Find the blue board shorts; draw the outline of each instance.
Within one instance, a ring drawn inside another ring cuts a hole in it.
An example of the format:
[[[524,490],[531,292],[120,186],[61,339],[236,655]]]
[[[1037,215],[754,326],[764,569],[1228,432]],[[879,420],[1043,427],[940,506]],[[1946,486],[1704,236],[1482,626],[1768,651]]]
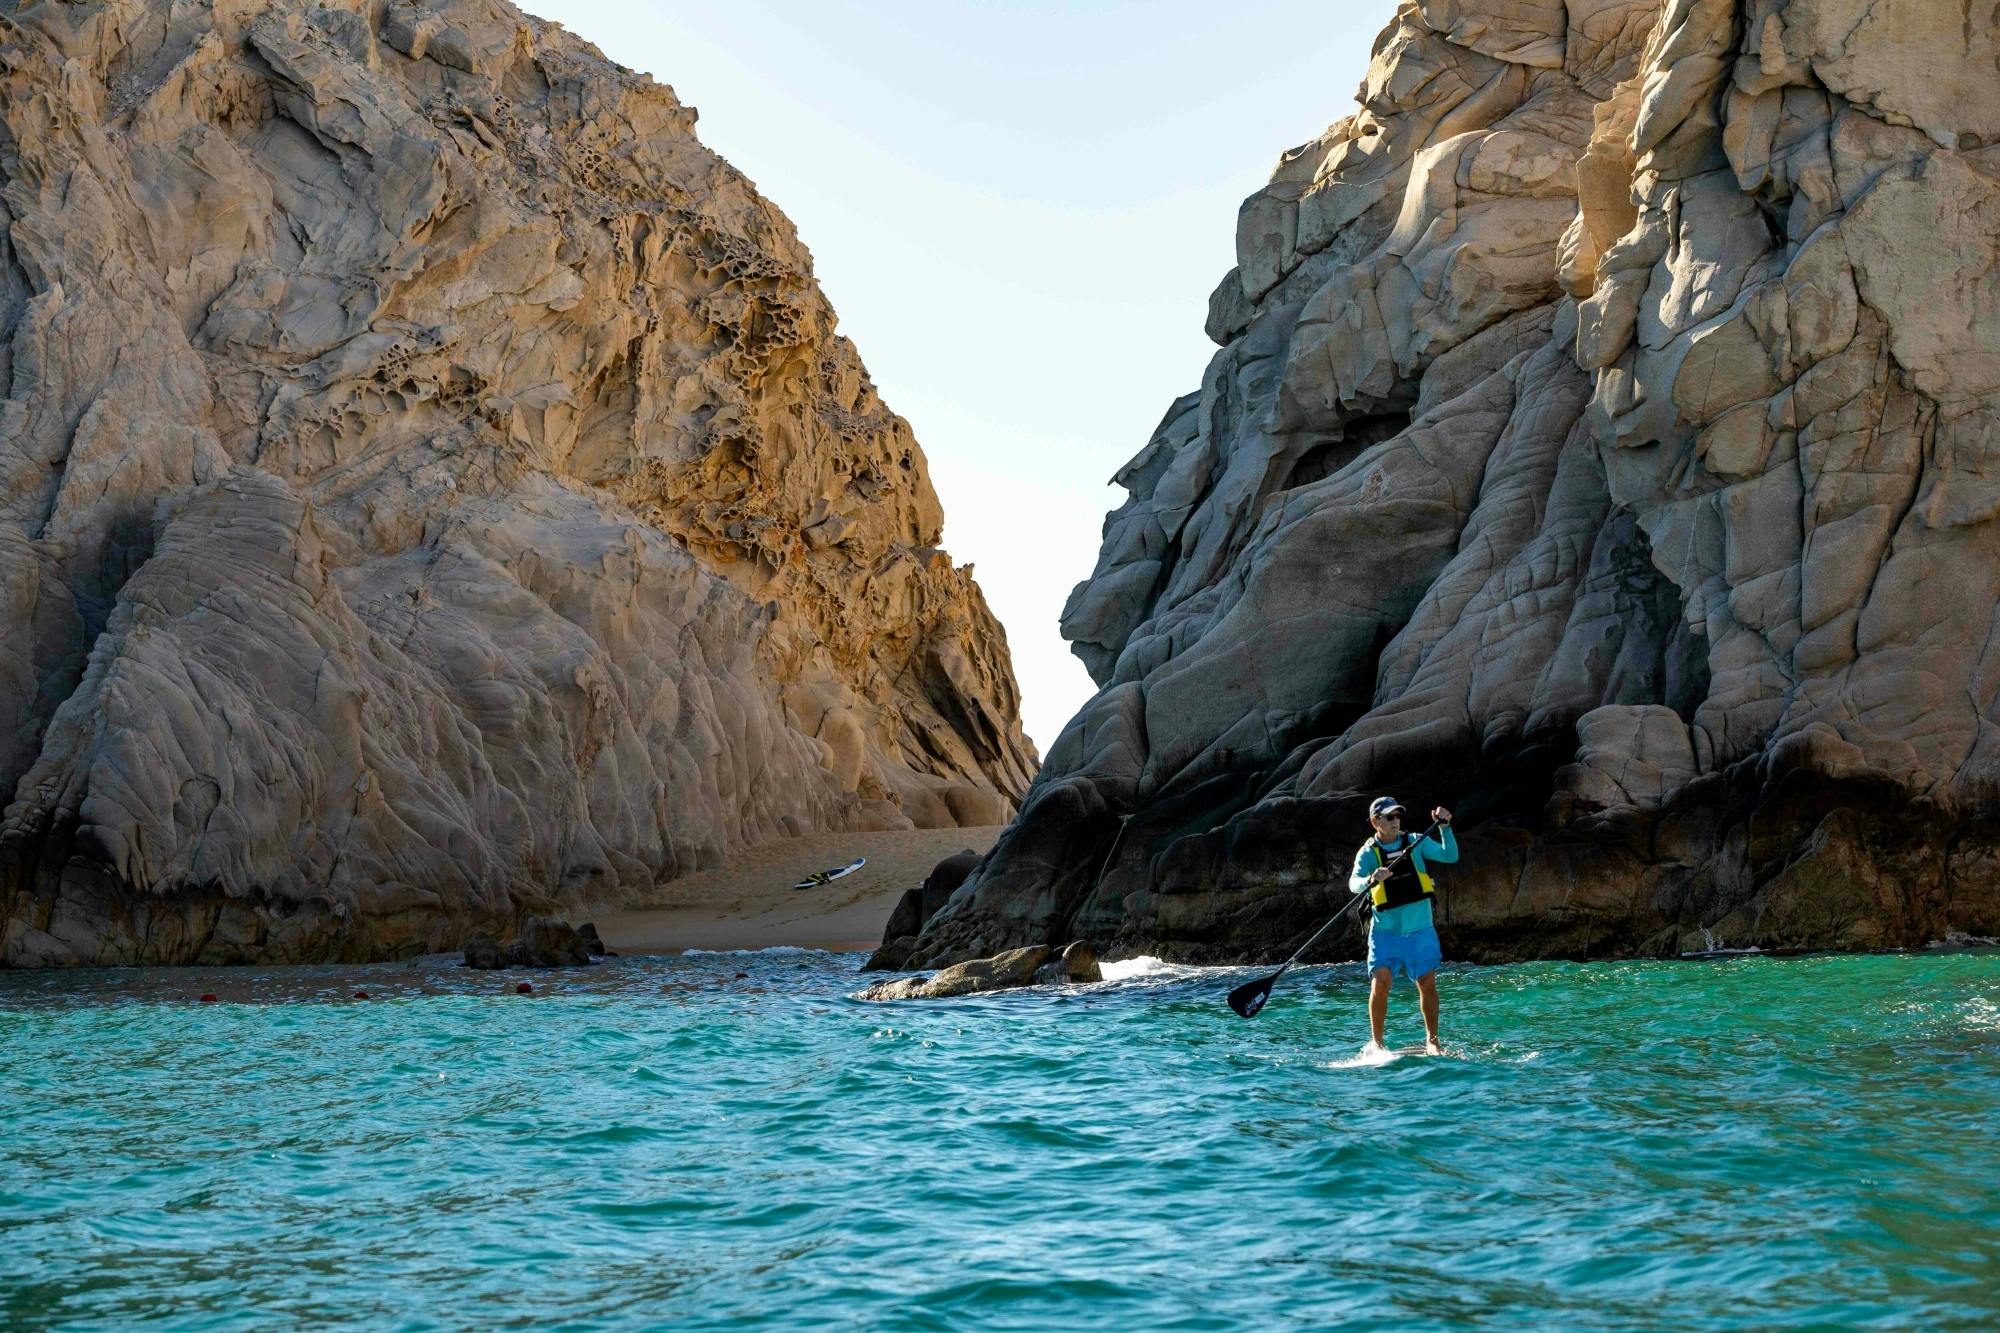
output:
[[[1428,926],[1414,932],[1400,935],[1372,927],[1369,934],[1366,967],[1371,974],[1377,968],[1389,968],[1392,976],[1399,970],[1413,981],[1435,971],[1441,962],[1441,946],[1435,928]]]

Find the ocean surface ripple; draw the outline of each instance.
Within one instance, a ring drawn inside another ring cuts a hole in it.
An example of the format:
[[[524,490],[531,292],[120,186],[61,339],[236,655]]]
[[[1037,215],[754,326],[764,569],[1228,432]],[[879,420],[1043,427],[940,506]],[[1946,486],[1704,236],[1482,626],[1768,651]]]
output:
[[[856,1001],[858,956],[795,952],[622,959],[563,974],[469,974],[439,959],[375,967],[0,974],[0,1328],[484,1328],[1237,1329],[1261,1325],[1473,1329],[1991,1328],[2000,1323],[2000,951],[1917,955],[1445,968],[1446,1059],[1361,1060],[1363,981],[1354,963],[1296,971],[1253,1023],[1230,1014],[1221,996],[1255,971],[1125,964],[1101,985],[895,1005]],[[1418,1040],[1413,991],[1398,988],[1391,1038]]]

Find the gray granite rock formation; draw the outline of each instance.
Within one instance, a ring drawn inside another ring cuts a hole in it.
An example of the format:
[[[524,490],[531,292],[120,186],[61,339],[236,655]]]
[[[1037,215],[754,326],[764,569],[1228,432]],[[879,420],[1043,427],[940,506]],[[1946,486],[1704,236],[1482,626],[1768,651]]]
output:
[[[899,970],[907,956],[917,948],[917,938],[926,922],[941,909],[978,863],[979,854],[970,849],[964,849],[939,861],[921,885],[906,890],[892,911],[884,928],[884,942],[864,965],[864,970]]]
[[[360,958],[440,948],[531,914],[620,902],[744,846],[798,831],[990,824],[1006,816],[1033,771],[1003,637],[970,576],[938,548],[942,516],[910,428],[883,405],[813,279],[809,255],[782,214],[693,136],[694,111],[561,30],[496,0],[253,0],[236,4],[0,0],[0,805],[0,965]]]
[[[1915,947],[1956,932],[2000,935],[2000,619],[2000,32],[1995,16],[1929,0],[1407,0],[1379,39],[1356,112],[1289,154],[1240,214],[1237,266],[1214,293],[1207,328],[1223,350],[1117,479],[1131,496],[1107,521],[1098,569],[1072,595],[1062,627],[1102,688],[1055,743],[1019,817],[921,937],[912,966],[1074,938],[1190,959],[1277,957],[1340,904],[1367,794],[1460,806],[1464,861],[1446,876],[1441,921],[1449,954],[1480,959],[1757,947]]]

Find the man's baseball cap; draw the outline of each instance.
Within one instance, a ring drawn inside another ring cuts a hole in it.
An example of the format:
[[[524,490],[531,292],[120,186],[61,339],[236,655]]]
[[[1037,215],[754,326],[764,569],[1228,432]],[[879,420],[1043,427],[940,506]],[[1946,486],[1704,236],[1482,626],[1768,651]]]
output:
[[[1392,814],[1404,814],[1404,807],[1392,797],[1384,796],[1376,799],[1370,806],[1370,818],[1377,818]]]

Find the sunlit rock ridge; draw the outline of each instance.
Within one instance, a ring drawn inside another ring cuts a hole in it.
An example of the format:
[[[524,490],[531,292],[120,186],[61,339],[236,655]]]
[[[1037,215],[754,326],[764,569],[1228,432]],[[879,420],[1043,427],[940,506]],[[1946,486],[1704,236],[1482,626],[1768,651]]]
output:
[[[1131,498],[1107,519],[1099,566],[1069,601],[1062,627],[1101,688],[1054,745],[1018,819],[920,939],[918,963],[1068,938],[1195,959],[1272,957],[1341,905],[1369,794],[1459,808],[1464,861],[1445,873],[1440,917],[1448,956],[1677,954],[1720,947],[1887,947],[1999,932],[2000,632],[2000,36],[1992,13],[1931,0],[1420,0],[1402,5],[1377,42],[1356,112],[1290,153],[1239,215],[1238,264],[1213,295],[1207,330],[1223,349],[1118,478]]]
[[[490,0],[111,0],[82,4],[0,0],[0,792],[0,962],[11,965],[363,958],[445,946],[523,913],[622,902],[742,846],[801,831],[995,823],[1007,817],[1034,769],[1003,636],[970,576],[939,548],[942,515],[910,428],[881,403],[786,218],[695,137],[693,110],[557,27]]]

